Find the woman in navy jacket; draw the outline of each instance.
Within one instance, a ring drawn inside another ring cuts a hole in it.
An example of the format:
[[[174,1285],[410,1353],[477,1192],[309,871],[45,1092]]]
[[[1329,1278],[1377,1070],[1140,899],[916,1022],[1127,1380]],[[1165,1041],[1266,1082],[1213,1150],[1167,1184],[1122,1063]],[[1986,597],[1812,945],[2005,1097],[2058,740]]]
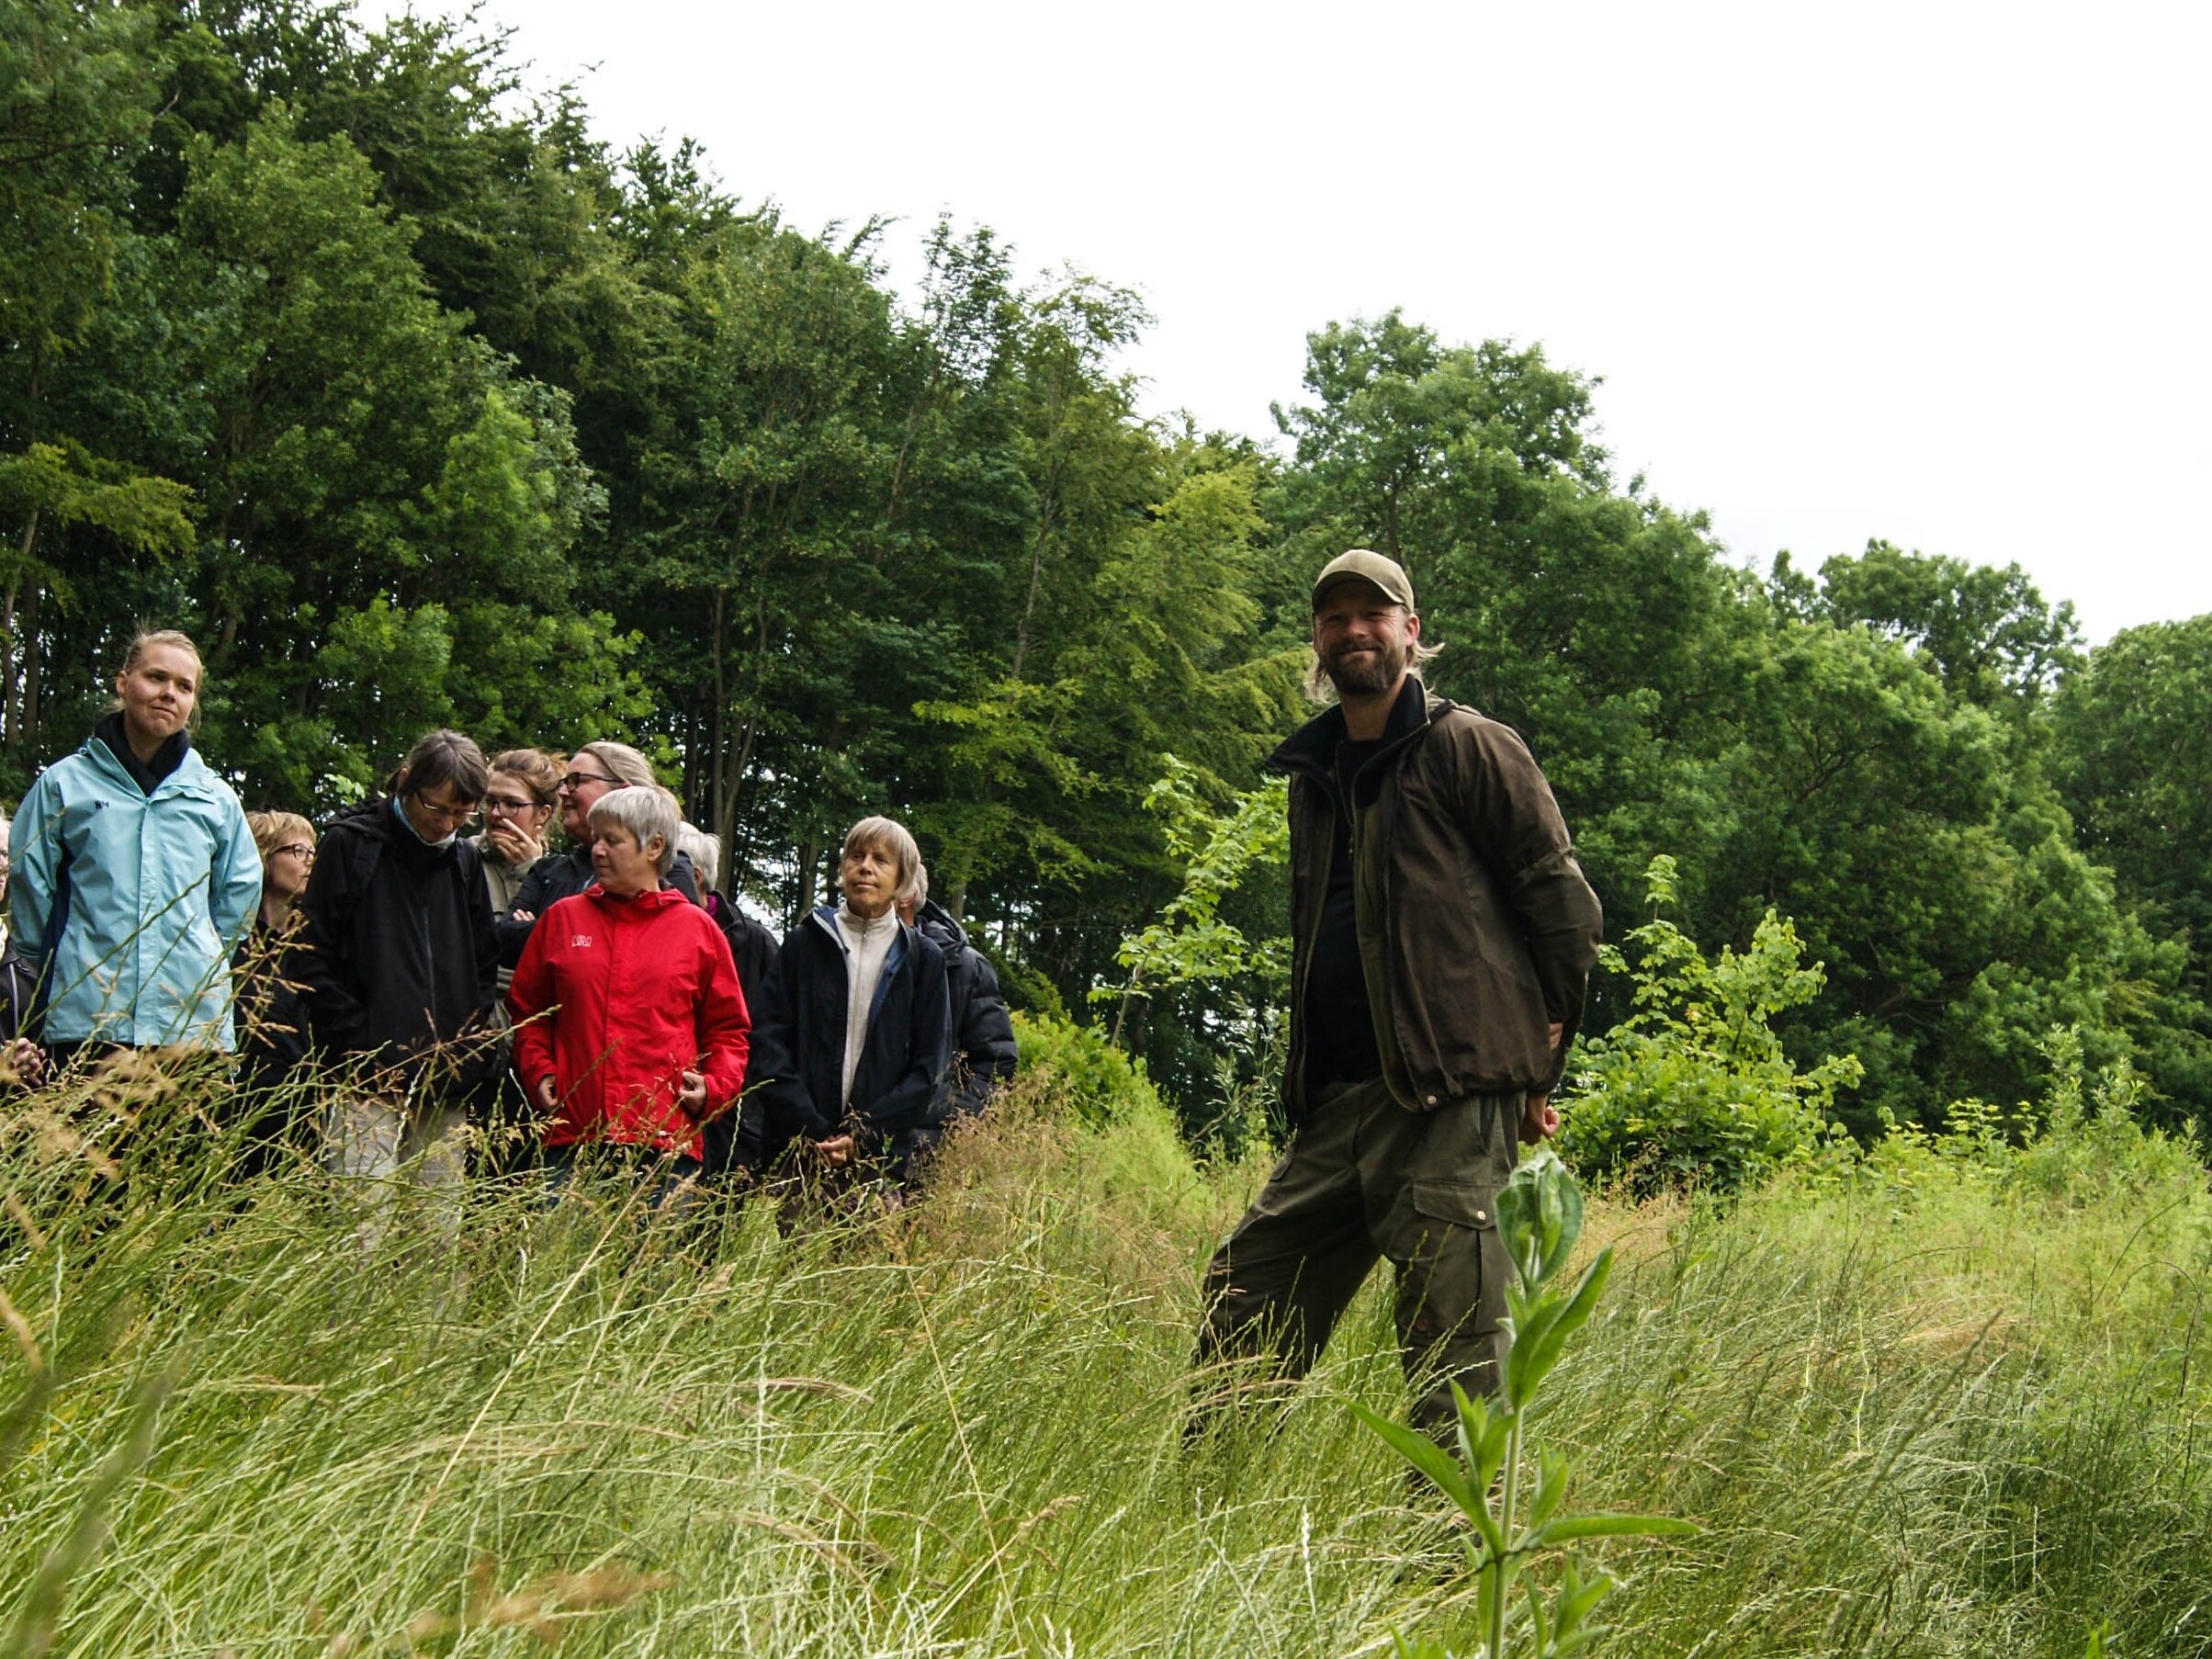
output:
[[[950,1015],[944,962],[938,946],[898,920],[894,902],[920,862],[912,836],[892,819],[871,817],[847,832],[841,858],[841,904],[819,906],[790,931],[782,947],[770,1006],[758,1020],[759,1038],[738,1160],[765,1164],[797,1150],[840,1176],[871,1168],[903,1179],[911,1152],[927,1145],[949,1108]]]

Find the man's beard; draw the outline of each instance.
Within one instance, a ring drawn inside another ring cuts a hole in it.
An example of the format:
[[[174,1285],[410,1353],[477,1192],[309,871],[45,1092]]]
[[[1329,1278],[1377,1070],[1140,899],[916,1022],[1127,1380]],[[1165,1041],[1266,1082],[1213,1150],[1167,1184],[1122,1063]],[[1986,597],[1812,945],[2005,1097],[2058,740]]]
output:
[[[1410,660],[1410,648],[1389,641],[1377,641],[1377,648],[1371,656],[1342,649],[1324,661],[1324,670],[1340,697],[1370,697],[1383,694],[1394,685]]]

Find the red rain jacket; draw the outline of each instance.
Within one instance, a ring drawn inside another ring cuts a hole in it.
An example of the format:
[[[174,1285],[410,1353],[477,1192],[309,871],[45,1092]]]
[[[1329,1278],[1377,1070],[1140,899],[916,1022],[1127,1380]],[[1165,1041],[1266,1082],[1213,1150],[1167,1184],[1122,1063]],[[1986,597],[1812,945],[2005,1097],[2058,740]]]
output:
[[[652,1145],[698,1158],[704,1151],[699,1128],[676,1103],[684,1069],[699,1070],[706,1078],[707,1118],[731,1107],[743,1085],[750,1020],[727,942],[707,912],[672,888],[620,899],[597,884],[555,904],[537,920],[517,966],[509,993],[517,1074],[532,1097],[543,1078],[555,1078],[560,1099],[554,1118],[542,1128],[548,1146],[595,1140]]]

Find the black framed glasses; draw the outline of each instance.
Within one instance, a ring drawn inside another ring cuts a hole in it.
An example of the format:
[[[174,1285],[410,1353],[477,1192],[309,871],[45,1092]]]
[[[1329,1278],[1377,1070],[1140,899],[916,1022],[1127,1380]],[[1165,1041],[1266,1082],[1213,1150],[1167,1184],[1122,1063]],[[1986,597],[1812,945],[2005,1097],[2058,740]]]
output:
[[[310,863],[315,862],[317,855],[316,848],[312,844],[303,843],[288,843],[272,850],[276,852],[291,854],[304,863]]]
[[[488,796],[483,803],[482,809],[486,817],[502,816],[520,816],[551,804],[530,799],[515,800],[496,796]]]
[[[570,771],[560,779],[559,786],[560,791],[571,794],[588,783],[600,783],[618,785],[622,780],[604,774],[590,773]]]

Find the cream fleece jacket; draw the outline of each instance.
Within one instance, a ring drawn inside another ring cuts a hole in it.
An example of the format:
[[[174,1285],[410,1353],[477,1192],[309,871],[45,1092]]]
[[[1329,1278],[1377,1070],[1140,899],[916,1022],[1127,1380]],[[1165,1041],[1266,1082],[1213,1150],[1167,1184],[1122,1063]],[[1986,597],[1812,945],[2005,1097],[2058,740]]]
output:
[[[848,1015],[843,1056],[841,1102],[849,1108],[852,1085],[864,1044],[876,988],[892,942],[897,937],[899,923],[893,909],[870,921],[856,917],[841,905],[835,915],[845,947],[845,963],[848,984]]]

